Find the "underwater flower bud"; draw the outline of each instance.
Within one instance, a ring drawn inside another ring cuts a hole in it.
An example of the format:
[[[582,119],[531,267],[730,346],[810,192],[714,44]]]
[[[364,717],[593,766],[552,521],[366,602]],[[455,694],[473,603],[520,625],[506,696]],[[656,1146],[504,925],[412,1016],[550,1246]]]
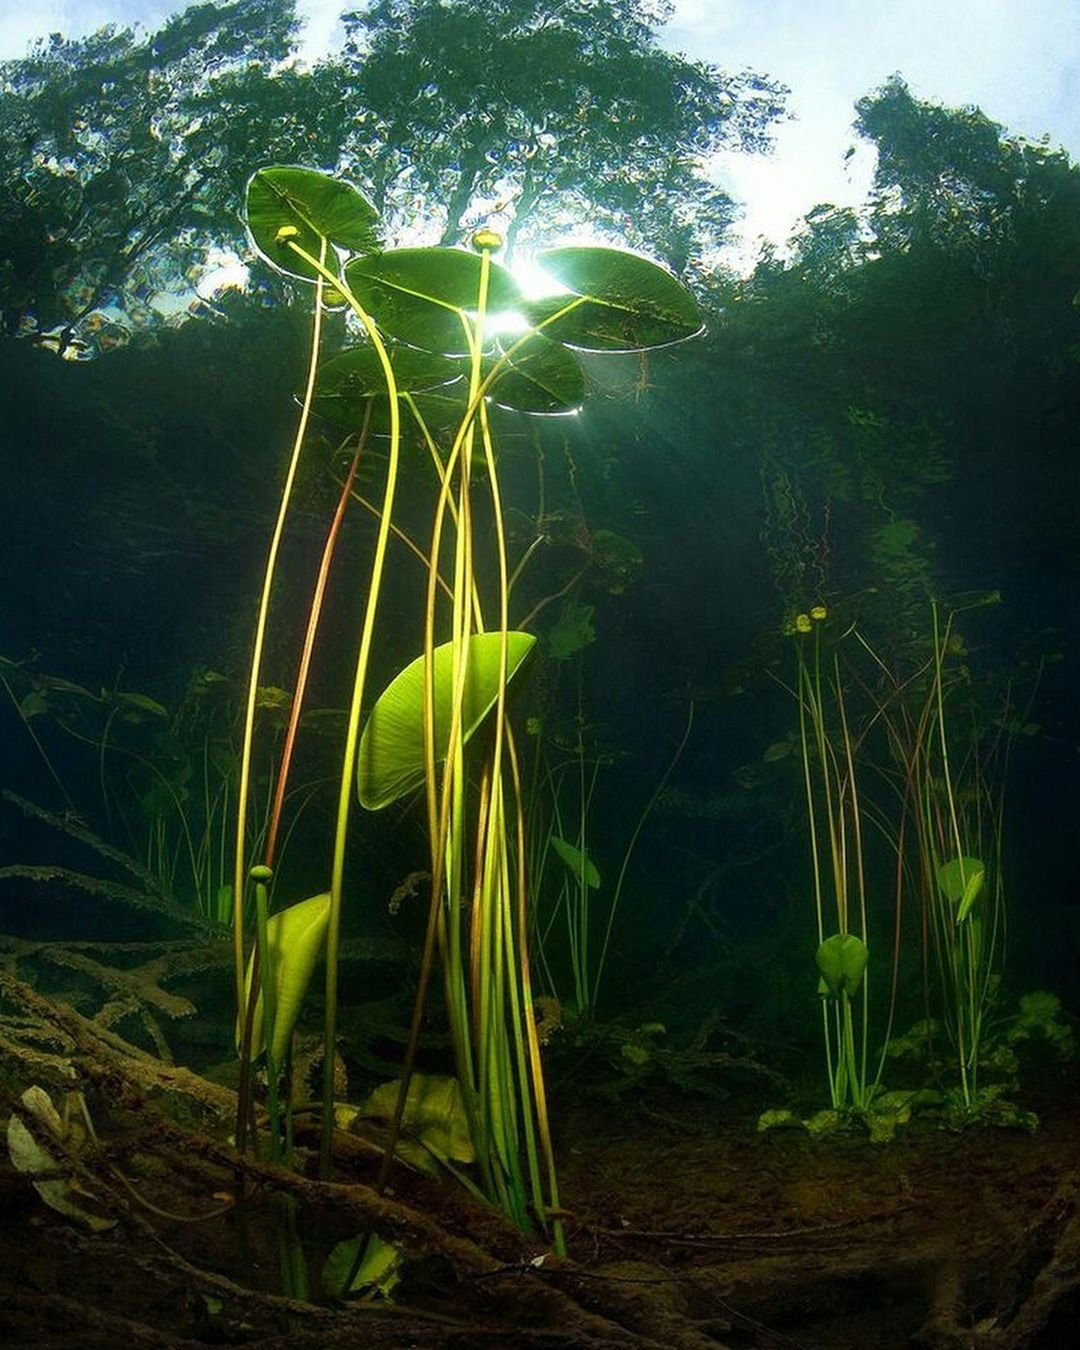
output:
[[[795,630],[799,633],[807,633],[811,631],[812,625],[810,615],[805,613],[799,613],[795,619]]]
[[[490,228],[484,227],[474,233],[471,240],[472,247],[478,251],[494,251],[500,249],[503,244],[503,237]]]
[[[826,606],[818,604],[811,608],[810,613],[811,620],[818,622],[826,620],[828,612]]]

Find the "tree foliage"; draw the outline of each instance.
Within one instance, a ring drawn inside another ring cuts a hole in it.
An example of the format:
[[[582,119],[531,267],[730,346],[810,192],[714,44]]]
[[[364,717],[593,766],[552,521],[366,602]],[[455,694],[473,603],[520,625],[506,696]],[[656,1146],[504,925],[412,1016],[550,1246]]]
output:
[[[719,148],[760,151],[768,147],[770,127],[781,114],[785,88],[748,70],[735,75],[662,49],[656,33],[673,8],[664,0],[508,0],[496,6],[480,0],[377,0],[367,8],[345,16],[349,102],[357,110],[348,147],[373,187],[376,204],[407,217],[436,211],[442,243],[454,242],[493,205],[501,204],[508,238],[586,221],[664,257],[678,272],[697,253],[718,243],[733,216],[733,203],[706,174],[705,160]]]
[[[446,242],[503,200],[507,233],[542,232],[585,220],[682,268],[695,254],[721,240],[733,203],[705,174],[706,157],[720,146],[762,150],[782,106],[782,87],[748,71],[733,76],[662,50],[655,36],[671,9],[665,0],[509,0],[498,8],[471,0],[382,0],[346,17],[346,47],[309,71],[295,63],[295,0],[231,0],[193,5],[146,38],[113,25],[79,41],[52,34],[23,59],[0,63],[0,260],[0,301],[5,332],[28,334],[71,356],[92,354],[169,315],[179,322],[203,264],[208,245],[242,247],[238,208],[247,177],[267,160],[337,170],[371,186],[379,207],[414,237],[427,221]]]
[[[883,630],[898,638],[924,629],[927,598],[986,544],[986,537],[957,523],[993,519],[997,533],[1018,539],[1078,508],[1076,475],[1061,480],[1080,414],[1080,313],[1073,302],[1080,282],[1080,172],[1063,151],[1011,136],[974,107],[954,109],[918,100],[896,78],[858,103],[859,128],[879,152],[874,195],[861,211],[821,204],[807,215],[786,252],[770,248],[748,278],[715,277],[707,357],[718,425],[761,470],[767,545],[785,572],[841,594],[864,588],[860,605],[876,609]],[[984,556],[985,574],[966,575],[962,585],[1008,586],[1008,577]],[[786,599],[813,604],[813,585]]]
[[[99,306],[115,306],[145,323],[152,319],[147,303],[166,281],[155,269],[165,253],[172,276],[202,261],[208,243],[237,239],[237,205],[246,178],[269,153],[290,158],[326,156],[328,145],[318,107],[318,84],[293,69],[277,67],[291,53],[297,28],[293,0],[236,0],[192,6],[145,39],[111,25],[83,39],[67,40],[57,34],[38,42],[29,57],[0,64],[0,159],[9,168],[0,178],[0,295],[6,332],[29,328],[39,336],[59,326],[62,347],[78,321]]]
[[[1011,138],[977,107],[950,108],[914,97],[902,79],[896,75],[880,89],[857,103],[857,130],[874,143],[878,156],[871,218],[877,239],[898,249],[931,244],[962,249],[1002,237],[1015,210],[1036,205],[1026,190],[1034,165],[1065,167],[1064,153]]]

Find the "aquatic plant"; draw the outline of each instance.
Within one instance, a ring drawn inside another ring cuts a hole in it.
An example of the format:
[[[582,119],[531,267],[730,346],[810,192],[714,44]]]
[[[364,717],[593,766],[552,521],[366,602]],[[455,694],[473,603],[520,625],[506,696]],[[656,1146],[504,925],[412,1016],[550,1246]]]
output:
[[[931,600],[930,657],[904,689],[904,697],[886,719],[892,756],[901,768],[900,837],[910,838],[915,886],[920,899],[927,947],[923,957],[936,976],[940,1010],[953,1053],[960,1097],[971,1109],[977,1104],[984,1029],[999,986],[1004,949],[1005,920],[1002,848],[1005,785],[1010,741],[1008,708],[990,724],[976,714],[971,704],[956,703],[970,681],[949,659],[964,648],[954,626],[959,609],[996,603],[1000,596],[994,591],[952,607],[942,623],[939,602]]]
[[[535,931],[539,959],[546,983],[570,1017],[594,1019],[623,891],[637,843],[685,748],[693,726],[694,704],[689,704],[684,730],[668,763],[637,816],[622,849],[613,883],[606,886],[590,852],[590,817],[599,776],[608,757],[586,743],[584,719],[580,703],[572,738],[562,746],[566,754],[554,764],[546,760],[542,719],[535,719],[535,770],[530,790],[532,842],[529,858],[529,883],[537,899]],[[558,962],[553,949],[560,929],[565,946],[565,961]],[[554,858],[555,885],[545,885],[549,858]]]
[[[932,602],[933,661],[925,724],[927,734],[918,768],[918,837],[945,1019],[955,1051],[963,1099],[969,1107],[976,1099],[984,1018],[993,1000],[994,975],[1002,957],[1005,915],[1001,849],[1004,790],[1003,779],[997,789],[987,780],[977,744],[958,766],[950,757],[950,721],[946,715],[946,660],[954,616],[950,614],[942,628],[937,602]]]
[[[97,690],[0,655],[0,684],[66,806],[63,816],[39,809],[37,815],[138,878],[172,918],[185,911],[212,926],[231,926],[234,906],[229,848],[238,784],[238,693],[235,683],[215,669],[201,665],[191,672],[175,705],[167,706],[147,693],[122,688],[119,680]],[[282,804],[273,802],[269,775],[261,768],[254,780],[258,798],[257,823],[249,843],[248,863],[253,863],[266,839],[272,815],[279,816]],[[291,696],[279,687],[259,686],[255,702],[275,743],[280,740],[290,713]],[[320,784],[308,781],[293,787],[291,824],[294,829]],[[64,774],[57,771],[56,732],[83,748],[81,762],[66,756]]]
[[[243,1069],[238,1142],[247,1135],[257,970],[271,959],[272,940],[261,894],[249,996],[244,908],[248,800],[260,673],[277,562],[305,432],[312,410],[364,437],[373,421],[387,440],[375,543],[364,595],[341,768],[326,905],[326,1006],[321,1171],[329,1176],[333,1148],[338,959],[352,799],[373,812],[422,789],[431,859],[431,900],[412,1025],[386,1157],[388,1166],[405,1107],[430,975],[440,956],[455,1064],[484,1192],[522,1227],[535,1219],[560,1242],[558,1223],[547,1220],[558,1200],[529,964],[525,828],[518,752],[508,709],[510,686],[528,662],[536,638],[510,626],[510,569],[494,429],[497,407],[527,414],[569,413],[583,401],[586,381],[574,348],[600,352],[644,349],[691,337],[702,325],[693,299],[669,273],[643,258],[609,247],[552,248],[537,256],[558,294],[526,303],[512,275],[496,261],[501,238],[486,228],[474,233],[470,248],[405,248],[378,252],[375,211],[359,192],[343,181],[304,168],[259,169],[248,185],[247,224],[256,249],[281,273],[315,286],[312,351],[299,422],[268,557],[255,635],[241,765],[235,851],[234,944]],[[420,653],[368,708],[367,687],[381,594],[387,569],[403,440],[410,426],[435,472],[429,547],[418,551],[427,571]],[[347,307],[363,340],[322,363],[322,318],[327,307]],[[293,703],[297,717],[324,587],[321,572]],[[257,893],[268,883],[269,856],[254,878]],[[268,853],[276,833],[276,813],[268,834]],[[482,548],[481,522],[493,541]],[[263,983],[265,1008],[274,986]]]
[[[862,806],[859,789],[859,740],[849,723],[839,654],[831,651],[831,669],[823,670],[822,629],[829,613],[820,603],[795,617],[792,626],[796,652],[796,694],[799,716],[799,746],[808,823],[818,944],[815,957],[819,978],[824,1043],[832,1109],[864,1109],[874,1088],[868,1076],[869,1003],[867,970],[869,917],[865,878]]]

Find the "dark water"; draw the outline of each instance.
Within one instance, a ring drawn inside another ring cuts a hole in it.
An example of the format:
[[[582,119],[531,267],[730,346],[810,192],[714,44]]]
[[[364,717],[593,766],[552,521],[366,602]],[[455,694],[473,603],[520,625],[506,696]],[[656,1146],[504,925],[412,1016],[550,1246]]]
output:
[[[933,600],[999,591],[998,602],[957,613],[955,746],[990,743],[1002,718],[1010,722],[1008,776],[992,780],[1009,943],[1001,965],[1003,1007],[1026,989],[1051,988],[1076,1015],[1080,922],[1076,859],[1080,581],[1080,364],[1080,176],[1063,155],[998,140],[990,182],[956,150],[954,198],[935,208],[929,188],[941,166],[909,166],[897,216],[866,209],[860,246],[826,248],[819,219],[787,262],[767,259],[744,280],[664,251],[660,234],[630,242],[683,269],[706,317],[703,337],[644,356],[587,357],[589,395],[577,417],[537,419],[498,414],[505,505],[517,513],[511,560],[544,534],[513,600],[518,618],[552,595],[531,626],[542,644],[514,716],[543,718],[545,764],[566,766],[561,808],[576,820],[574,739],[581,724],[587,773],[599,762],[588,817],[588,849],[602,876],[595,942],[636,825],[670,766],[693,704],[693,730],[634,843],[596,1015],[688,1031],[712,1014],[762,1046],[797,1046],[816,1035],[816,941],[795,698],[795,640],[781,626],[817,603],[828,607],[853,725],[872,724],[882,668],[903,679],[926,667]],[[151,320],[143,335],[85,361],[60,360],[39,338],[78,310],[23,301],[21,287],[51,264],[70,287],[78,260],[23,262],[14,245],[33,225],[28,204],[9,210],[8,333],[0,342],[0,549],[4,581],[0,641],[10,692],[0,692],[3,787],[143,862],[156,820],[176,824],[163,783],[182,795],[194,831],[206,826],[198,790],[199,754],[233,747],[262,568],[304,378],[308,322],[304,297],[277,278],[270,293],[227,294],[180,326]],[[290,688],[311,580],[342,465],[333,428],[314,425],[285,552],[264,682]],[[426,865],[420,809],[354,821],[348,875],[364,901],[347,914],[349,932],[418,939],[420,913],[387,914],[387,898],[407,873]],[[0,929],[27,937],[145,936],[155,922],[67,888],[7,880],[0,895]],[[314,706],[344,708],[374,522],[357,507],[347,519],[315,671]],[[282,859],[283,891],[304,896],[325,888],[339,738],[315,735],[300,752],[303,780],[320,785]],[[5,800],[0,808],[0,863],[65,867],[121,879],[124,870],[66,830]],[[388,580],[373,678],[376,689],[421,649],[422,569],[400,548]],[[886,987],[893,940],[895,852],[867,815],[867,867],[877,985]],[[400,500],[400,522],[424,547],[433,487],[419,447],[410,446]],[[905,896],[900,1026],[921,1016],[922,955],[915,897]],[[868,813],[895,810],[880,722],[860,750]],[[592,607],[593,641],[556,653],[553,631],[567,603]],[[200,671],[221,675],[216,720],[184,701]],[[567,952],[557,933],[549,951],[557,994],[569,1002]],[[613,573],[605,531],[632,545],[633,566]],[[240,182],[268,156],[243,146],[228,171]],[[178,865],[173,900],[193,904]],[[122,700],[123,693],[154,699],[162,713]],[[328,350],[344,340],[341,320],[331,320]]]

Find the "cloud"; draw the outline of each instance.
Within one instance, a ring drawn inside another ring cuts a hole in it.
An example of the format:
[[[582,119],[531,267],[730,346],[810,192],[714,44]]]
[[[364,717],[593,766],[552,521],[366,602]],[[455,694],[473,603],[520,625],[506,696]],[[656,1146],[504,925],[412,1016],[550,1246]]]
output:
[[[974,105],[1012,132],[1035,139],[1046,132],[1051,142],[1080,153],[1080,104],[1073,95],[1080,78],[1080,4],[1045,0],[917,0],[803,0],[676,0],[673,20],[662,36],[665,44],[735,72],[749,66],[785,83],[792,89],[789,107],[796,120],[777,128],[775,153],[769,157],[722,156],[717,167],[725,188],[748,205],[742,226],[744,258],[751,256],[758,235],[783,242],[805,213],[821,202],[852,206],[862,201],[872,178],[874,156],[867,146],[848,159],[856,100],[880,87],[893,72],[902,73],[916,97],[953,106]]]

